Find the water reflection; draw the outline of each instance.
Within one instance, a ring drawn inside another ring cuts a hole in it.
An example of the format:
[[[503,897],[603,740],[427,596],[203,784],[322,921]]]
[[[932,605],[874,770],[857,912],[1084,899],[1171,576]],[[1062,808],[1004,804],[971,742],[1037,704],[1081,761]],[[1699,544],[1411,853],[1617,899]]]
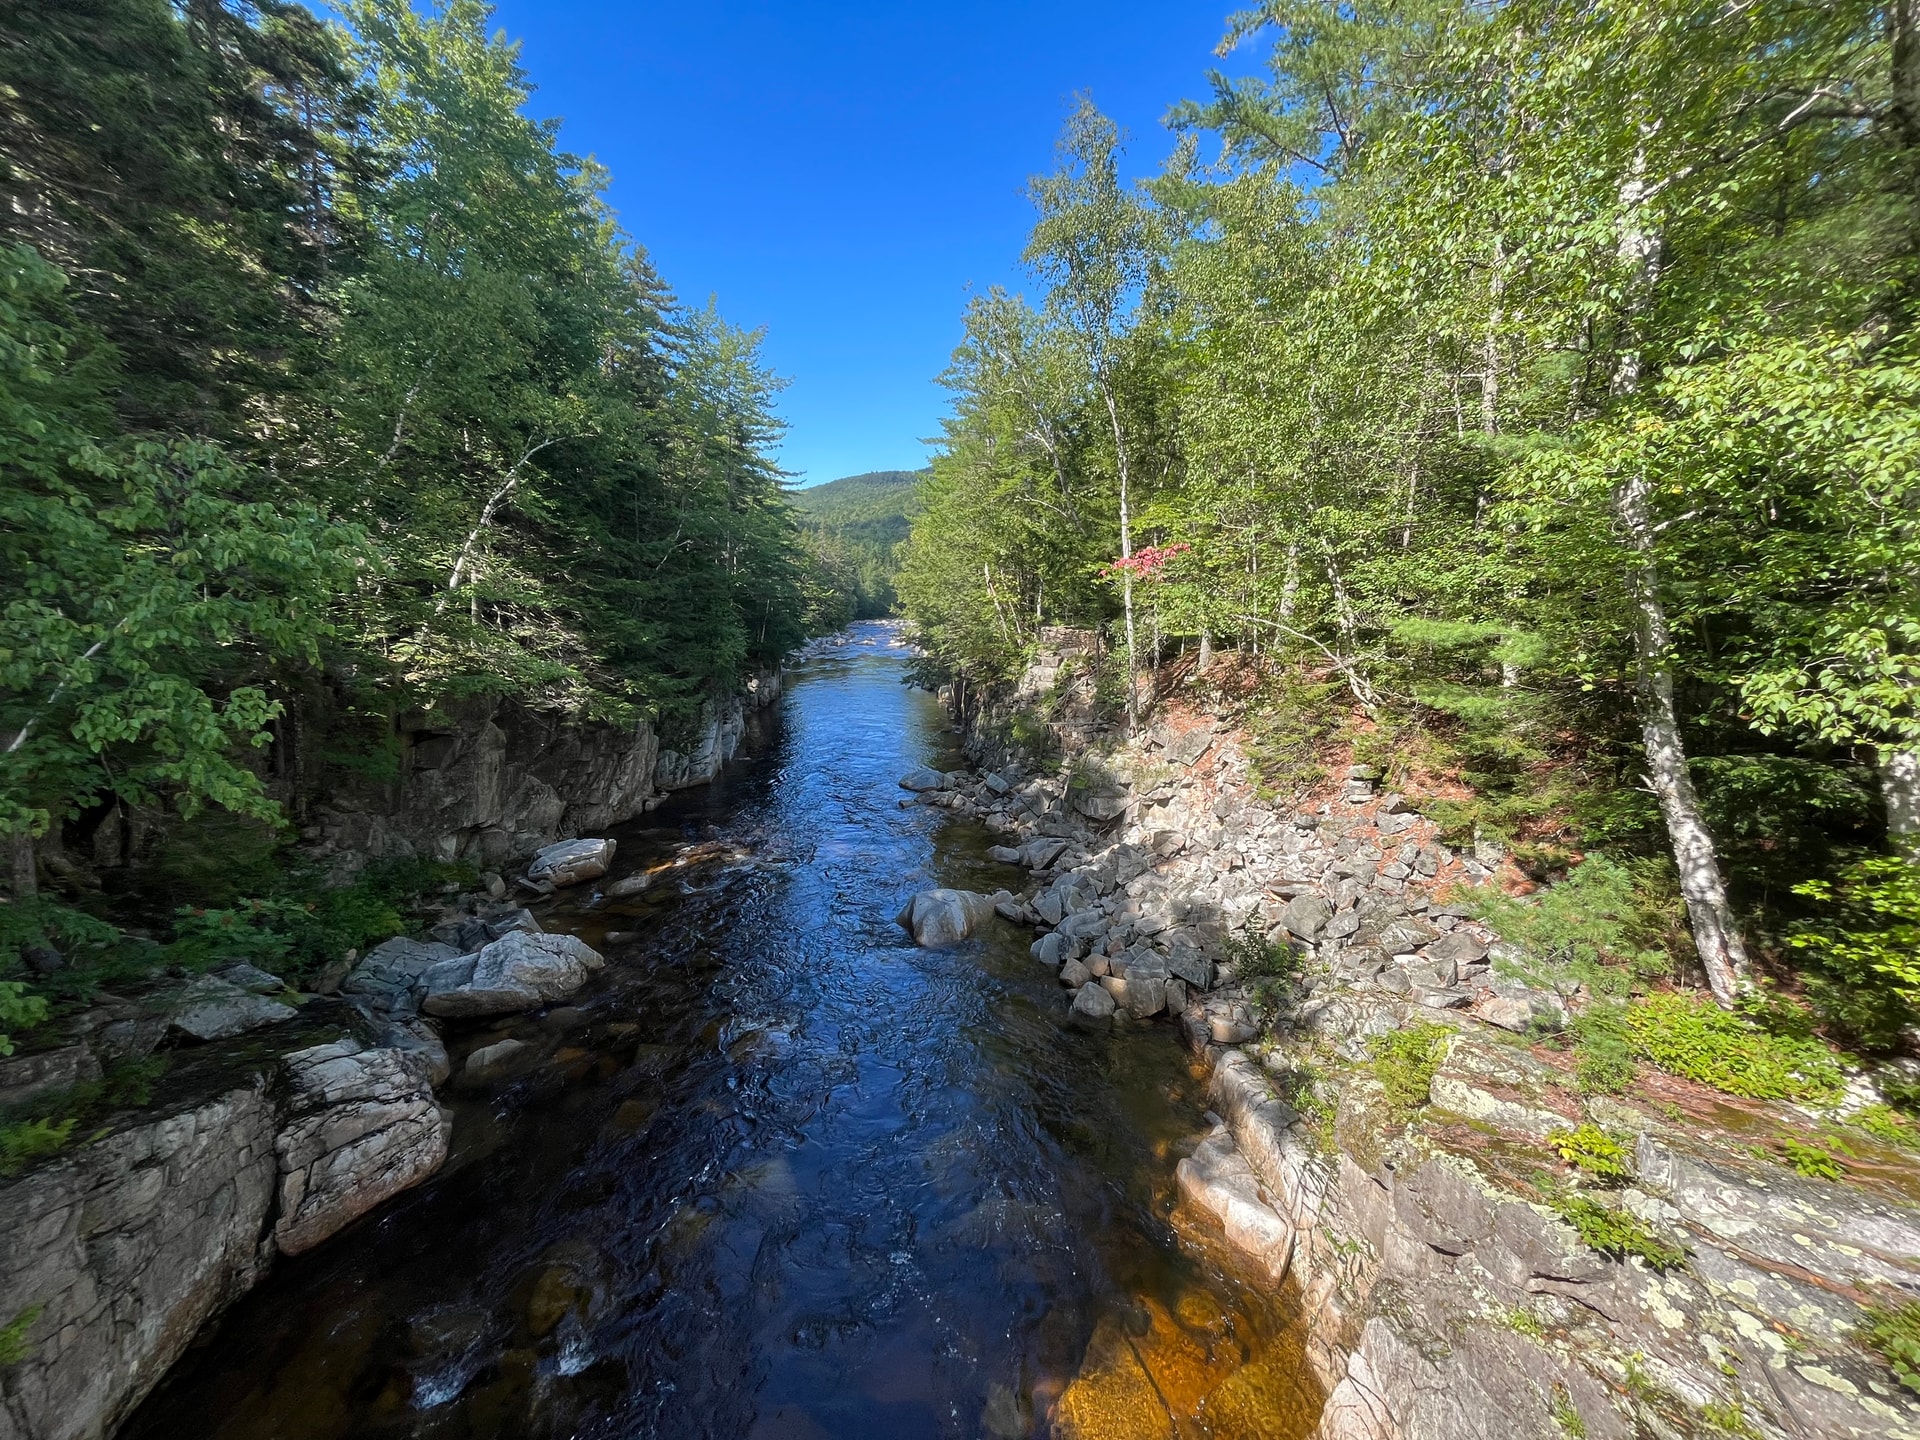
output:
[[[991,889],[1013,877],[985,858],[986,835],[926,807],[900,807],[896,778],[919,763],[953,763],[943,717],[926,695],[901,685],[903,657],[865,626],[850,645],[795,674],[778,730],[759,758],[621,833],[620,874],[658,870],[644,893],[601,908],[573,891],[544,918],[606,945],[612,963],[598,988],[543,1016],[514,1018],[456,1036],[455,1056],[512,1034],[539,1060],[503,1090],[456,1094],[456,1153],[443,1175],[307,1257],[283,1264],[194,1350],[124,1432],[131,1437],[560,1436],[1303,1436],[1318,1411],[1289,1304],[1240,1287],[1204,1225],[1174,1209],[1172,1164],[1202,1128],[1203,1087],[1166,1033],[1063,1030],[1064,998],[1013,927],[955,953],[917,951],[891,919],[910,891],[936,882]]]

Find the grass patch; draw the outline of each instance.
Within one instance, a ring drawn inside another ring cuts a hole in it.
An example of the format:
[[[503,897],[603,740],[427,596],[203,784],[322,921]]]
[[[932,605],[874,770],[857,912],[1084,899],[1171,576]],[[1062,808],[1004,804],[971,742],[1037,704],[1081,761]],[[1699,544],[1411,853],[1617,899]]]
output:
[[[1552,1197],[1550,1203],[1589,1248],[1616,1259],[1637,1255],[1651,1268],[1662,1272],[1684,1266],[1686,1250],[1662,1241],[1634,1216],[1623,1210],[1612,1208],[1584,1195],[1565,1193]]]
[[[1402,1114],[1409,1115],[1428,1103],[1432,1081],[1444,1056],[1446,1043],[1453,1032],[1446,1027],[1426,1022],[1418,1022],[1410,1026],[1370,1040],[1371,1070],[1382,1086],[1389,1104]]]
[[[1844,1092],[1844,1078],[1836,1054],[1813,1038],[1772,1033],[1741,1015],[1721,1010],[1707,1000],[1674,994],[1649,996],[1628,1006],[1625,1023],[1636,1051],[1665,1071],[1732,1094],[1757,1099],[1780,1099],[1825,1104],[1837,1103]]]
[[[1623,1184],[1631,1178],[1630,1156],[1624,1147],[1596,1125],[1585,1123],[1574,1129],[1555,1131],[1548,1136],[1548,1143],[1563,1160],[1575,1166],[1584,1174],[1605,1185]]]
[[[1556,1384],[1553,1389],[1549,1407],[1552,1417],[1561,1430],[1573,1440],[1585,1440],[1587,1429],[1584,1421],[1575,1407],[1570,1394],[1563,1385]]]
[[[1596,1000],[1570,1021],[1569,1027],[1574,1040],[1575,1076],[1577,1087],[1586,1094],[1617,1094],[1626,1090],[1638,1076],[1638,1068],[1633,1058],[1632,1039],[1626,1023],[1626,1008],[1617,1001]]]

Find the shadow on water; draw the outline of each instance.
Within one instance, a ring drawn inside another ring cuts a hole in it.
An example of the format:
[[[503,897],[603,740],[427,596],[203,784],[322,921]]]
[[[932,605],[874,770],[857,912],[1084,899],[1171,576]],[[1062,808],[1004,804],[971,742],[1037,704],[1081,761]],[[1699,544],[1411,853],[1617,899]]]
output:
[[[527,1071],[485,1094],[455,1090],[455,1154],[437,1179],[271,1275],[204,1336],[121,1433],[125,1440],[309,1440],[352,1436],[923,1437],[1304,1436],[1318,1415],[1293,1301],[1241,1286],[1202,1223],[1174,1204],[1173,1164],[1204,1126],[1204,1084],[1170,1036],[1144,1027],[1098,1035],[1065,1028],[1066,999],[1011,925],[951,953],[913,949],[892,918],[910,892],[938,882],[990,890],[1016,877],[985,858],[986,832],[900,800],[897,778],[915,765],[955,763],[944,717],[926,694],[907,688],[886,627],[861,626],[836,651],[794,672],[778,730],[757,756],[622,831],[618,875],[662,864],[692,841],[720,840],[734,854],[667,870],[641,900],[595,911],[584,887],[559,899],[542,919],[607,946],[609,969],[571,1005],[450,1036],[453,1058],[507,1035],[531,1042]]]

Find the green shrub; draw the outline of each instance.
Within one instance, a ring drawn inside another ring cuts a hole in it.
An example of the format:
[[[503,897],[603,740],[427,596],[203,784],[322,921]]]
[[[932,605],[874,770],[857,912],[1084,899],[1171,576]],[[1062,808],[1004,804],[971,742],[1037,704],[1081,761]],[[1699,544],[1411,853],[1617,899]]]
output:
[[[1432,1081],[1444,1056],[1446,1044],[1452,1032],[1446,1027],[1426,1022],[1418,1022],[1405,1028],[1372,1038],[1369,1043],[1372,1059],[1371,1071],[1382,1085],[1389,1103],[1400,1113],[1410,1114],[1428,1103]]]
[[[77,1123],[77,1119],[70,1118],[60,1121],[42,1119],[0,1123],[0,1175],[11,1175],[36,1159],[58,1152],[68,1141]]]
[[[1794,887],[1794,892],[1825,907],[1826,914],[1795,924],[1787,942],[1810,961],[1809,994],[1823,1015],[1869,1049],[1884,1050],[1898,1046],[1902,1030],[1920,1020],[1920,867],[1900,858],[1883,856],[1857,862],[1833,881],[1813,880]]]
[[[1843,1179],[1843,1168],[1837,1158],[1826,1149],[1790,1138],[1782,1140],[1782,1150],[1789,1164],[1800,1174],[1807,1177],[1837,1181]]]
[[[1567,992],[1580,985],[1601,996],[1623,996],[1635,980],[1665,973],[1672,963],[1665,942],[1674,932],[1678,912],[1668,868],[1655,862],[1618,862],[1596,852],[1571,869],[1564,881],[1526,898],[1509,897],[1491,885],[1471,893],[1474,913],[1527,955],[1526,962],[1501,961],[1498,968],[1538,986]]]
[[[1563,1159],[1594,1179],[1608,1185],[1623,1183],[1632,1177],[1627,1149],[1597,1126],[1586,1122],[1575,1129],[1554,1131],[1548,1137],[1548,1143]]]
[[[1867,1311],[1867,1321],[1856,1332],[1858,1337],[1887,1363],[1899,1381],[1908,1388],[1920,1394],[1920,1302],[1906,1302],[1891,1306],[1874,1306]]]
[[[1660,1240],[1629,1212],[1609,1207],[1583,1195],[1568,1193],[1553,1198],[1553,1206],[1589,1248],[1617,1259],[1636,1254],[1652,1268],[1662,1271],[1677,1268],[1685,1263],[1686,1250]]]
[[[1289,944],[1268,941],[1256,935],[1240,935],[1229,940],[1223,950],[1223,962],[1232,966],[1237,979],[1246,986],[1250,999],[1264,1011],[1271,1014],[1286,1000],[1304,965],[1304,955]]]
[[[1920,1137],[1913,1122],[1889,1105],[1875,1104],[1863,1108],[1848,1118],[1848,1123],[1883,1143],[1897,1146],[1910,1147],[1920,1143]]]
[[[1628,1007],[1626,1024],[1637,1052],[1662,1069],[1731,1094],[1760,1099],[1783,1099],[1829,1104],[1841,1098],[1845,1083],[1837,1056],[1816,1040],[1771,1034],[1743,1016],[1723,1011],[1707,1000],[1676,994],[1649,995]]]
[[[1301,798],[1327,778],[1323,752],[1337,739],[1346,708],[1338,698],[1345,688],[1337,681],[1315,682],[1293,667],[1280,667],[1267,676],[1249,702],[1246,715],[1250,777],[1256,793],[1262,800],[1289,802]]]
[[[1581,1091],[1591,1094],[1618,1094],[1627,1089],[1637,1076],[1624,1005],[1615,1000],[1596,1000],[1582,1013],[1572,1018],[1570,1028],[1575,1040],[1576,1082]]]

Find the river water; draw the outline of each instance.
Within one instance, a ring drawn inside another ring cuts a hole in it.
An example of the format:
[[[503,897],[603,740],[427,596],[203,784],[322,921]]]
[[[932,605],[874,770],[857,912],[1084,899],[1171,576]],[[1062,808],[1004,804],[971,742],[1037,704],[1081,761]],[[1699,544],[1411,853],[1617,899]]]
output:
[[[1012,925],[950,953],[916,950],[892,918],[912,891],[941,883],[989,891],[1021,878],[986,858],[986,831],[902,799],[897,778],[918,765],[954,766],[953,737],[931,696],[902,684],[907,658],[884,625],[868,625],[795,672],[767,740],[718,780],[622,830],[616,876],[666,865],[694,845],[732,853],[666,870],[642,901],[595,911],[587,886],[561,896],[541,918],[604,946],[610,966],[571,1006],[449,1037],[457,1075],[464,1053],[509,1035],[531,1042],[538,1064],[487,1091],[454,1090],[454,1153],[443,1172],[308,1255],[284,1262],[205,1334],[121,1432],[125,1440],[333,1440],[337,1437],[762,1437],[1305,1436],[1318,1414],[1293,1299],[1241,1283],[1210,1222],[1175,1201],[1173,1165],[1204,1129],[1204,1084],[1164,1021],[1096,1034],[1065,1027],[1067,999]]]

